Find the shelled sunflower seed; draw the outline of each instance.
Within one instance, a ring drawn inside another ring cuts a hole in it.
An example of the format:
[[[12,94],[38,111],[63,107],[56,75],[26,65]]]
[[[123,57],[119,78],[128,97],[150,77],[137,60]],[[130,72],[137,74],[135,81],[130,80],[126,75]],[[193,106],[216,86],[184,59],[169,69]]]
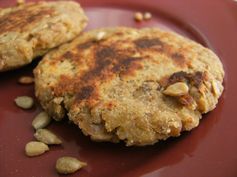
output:
[[[18,83],[25,85],[26,85],[34,83],[34,78],[29,76],[23,76],[18,79]]]
[[[48,126],[52,119],[51,118],[46,112],[42,112],[40,113],[36,116],[32,122],[32,126],[37,130],[38,129],[46,128],[44,127]]]
[[[61,157],[57,160],[56,165],[56,169],[58,173],[63,174],[68,174],[73,173],[85,166],[87,165],[87,163],[79,161],[79,160],[73,157],[65,156],[66,157]]]
[[[34,103],[34,101],[32,97],[26,96],[20,96],[18,97],[14,100],[17,106],[23,109],[29,109],[33,107]]]
[[[44,143],[36,141],[31,141],[27,143],[25,147],[25,153],[26,155],[31,157],[33,156],[37,156],[42,154],[49,150],[48,144],[47,146],[45,143]]]
[[[62,142],[60,138],[52,132],[46,129],[37,129],[34,135],[35,138],[39,141],[49,145],[58,144],[62,144]]]

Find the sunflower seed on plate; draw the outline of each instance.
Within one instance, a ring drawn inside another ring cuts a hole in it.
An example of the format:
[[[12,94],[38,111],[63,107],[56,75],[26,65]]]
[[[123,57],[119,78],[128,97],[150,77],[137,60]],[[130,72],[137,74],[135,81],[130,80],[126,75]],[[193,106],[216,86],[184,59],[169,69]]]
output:
[[[47,146],[45,143],[44,143],[36,141],[30,141],[32,142],[28,142],[25,147],[25,153],[26,155],[31,157],[32,156],[37,156],[42,154],[49,150],[48,144]]]
[[[45,128],[51,121],[51,117],[45,112],[42,112],[40,113],[36,116],[32,122],[32,125],[36,130],[39,129]]]
[[[28,84],[32,84],[34,82],[34,78],[29,76],[23,76],[19,78],[18,83],[26,85]]]
[[[135,21],[140,22],[143,20],[143,14],[140,12],[136,12],[134,15],[134,17]]]
[[[34,106],[34,101],[32,97],[26,96],[20,96],[16,98],[15,101],[16,105],[21,108],[24,109],[28,109],[32,108],[33,104]]]
[[[50,131],[46,129],[37,129],[35,134],[34,135],[35,138],[39,141],[49,145],[52,144],[61,144],[62,142],[55,134]]]
[[[145,12],[143,16],[144,20],[150,20],[152,18],[152,14],[149,12]]]
[[[63,174],[68,174],[76,172],[78,170],[83,167],[87,165],[87,163],[79,161],[79,160],[73,157],[65,156],[66,157],[61,157],[57,160],[56,165],[56,169],[58,173]]]

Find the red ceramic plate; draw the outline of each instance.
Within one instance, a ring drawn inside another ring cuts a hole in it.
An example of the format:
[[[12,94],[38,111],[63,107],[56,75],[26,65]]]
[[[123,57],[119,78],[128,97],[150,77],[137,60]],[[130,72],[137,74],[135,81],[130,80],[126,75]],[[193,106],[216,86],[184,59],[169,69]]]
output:
[[[24,155],[24,147],[27,142],[33,139],[33,134],[34,130],[31,126],[32,119],[41,110],[38,104],[32,110],[26,111],[19,109],[13,102],[14,98],[20,95],[25,95],[34,96],[34,91],[33,86],[24,86],[16,84],[18,77],[22,75],[32,74],[32,69],[37,65],[37,61],[30,65],[21,69],[0,74],[0,177],[48,177],[59,176],[54,169],[56,159],[61,156],[68,155],[74,156],[88,163],[87,167],[70,176],[99,177],[124,176],[133,177],[140,176],[149,177],[153,176],[166,177],[237,177],[237,119],[235,113],[237,102],[237,84],[236,80],[237,72],[237,37],[236,33],[237,25],[237,2],[230,0],[181,0],[177,1],[157,0],[81,0],[80,3],[84,8],[90,20],[88,29],[107,26],[130,26],[139,28],[141,27],[156,26],[165,29],[175,31],[196,41],[212,49],[221,59],[224,65],[226,74],[224,83],[225,85],[225,90],[216,109],[203,117],[199,127],[188,133],[184,133],[181,137],[158,143],[153,146],[143,147],[125,147],[124,144],[96,143],[90,141],[89,138],[85,137],[76,126],[70,125],[66,122],[60,123],[53,123],[48,127],[62,138],[64,142],[62,146],[52,146],[50,151],[41,156],[33,158],[29,158]],[[152,20],[140,23],[135,23],[133,19],[133,13],[136,11],[150,11],[153,15]],[[0,0],[0,6],[4,7],[14,5],[16,1],[10,0]]]

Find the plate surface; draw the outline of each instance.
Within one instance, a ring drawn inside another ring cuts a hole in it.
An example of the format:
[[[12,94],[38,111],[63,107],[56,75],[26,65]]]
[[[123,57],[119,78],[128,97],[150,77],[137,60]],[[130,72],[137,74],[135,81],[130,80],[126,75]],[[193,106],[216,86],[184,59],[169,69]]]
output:
[[[203,117],[199,127],[188,133],[184,133],[181,137],[158,143],[153,146],[136,148],[132,147],[126,147],[122,144],[100,143],[91,142],[87,137],[83,136],[77,127],[66,122],[50,124],[49,128],[61,137],[64,142],[62,146],[51,146],[50,151],[41,156],[33,158],[29,158],[24,155],[24,147],[27,142],[33,139],[33,130],[31,123],[34,117],[41,110],[38,104],[32,110],[26,111],[20,109],[16,107],[13,101],[17,96],[24,95],[34,96],[34,86],[23,86],[16,83],[19,76],[32,74],[32,69],[37,65],[37,61],[26,67],[13,71],[4,73],[0,73],[0,177],[48,177],[59,176],[54,169],[56,159],[61,156],[68,155],[74,156],[88,163],[87,167],[70,176],[93,177],[108,177],[125,176],[134,177],[138,176],[151,177],[212,177],[237,177],[237,119],[235,113],[237,102],[237,84],[236,80],[237,72],[237,37],[236,33],[237,25],[237,2],[230,0],[181,0],[177,1],[157,0],[83,0],[79,1],[84,8],[90,20],[87,30],[99,27],[110,26],[128,26],[140,28],[142,27],[155,26],[165,29],[175,31],[196,41],[212,49],[222,60],[226,74],[224,83],[225,85],[225,90],[216,109]],[[133,19],[133,13],[136,11],[148,11],[152,13],[153,17],[151,21],[139,23],[135,23]],[[0,0],[0,7],[7,7],[16,3],[12,0]]]

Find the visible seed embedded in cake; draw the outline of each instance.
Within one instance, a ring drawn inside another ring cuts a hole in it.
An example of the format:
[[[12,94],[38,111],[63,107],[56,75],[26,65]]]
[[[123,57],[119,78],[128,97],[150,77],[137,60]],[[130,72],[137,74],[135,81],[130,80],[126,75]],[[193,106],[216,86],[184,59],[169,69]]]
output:
[[[20,5],[24,5],[25,4],[25,0],[17,0],[17,5],[19,6]]]
[[[19,78],[18,83],[26,85],[28,84],[32,84],[34,82],[34,78],[29,76],[23,76]]]
[[[104,31],[100,31],[96,36],[96,41],[99,41],[105,38],[106,33]]]
[[[26,155],[31,157],[32,156],[37,156],[42,154],[49,150],[48,144],[47,146],[45,143],[44,143],[36,141],[30,141],[32,142],[27,143],[25,147],[25,153]]]
[[[212,81],[212,90],[215,96],[220,96],[223,90],[223,88],[222,84],[218,81]]]
[[[144,20],[150,20],[152,18],[152,14],[149,12],[145,12],[143,16]]]
[[[32,97],[26,96],[20,96],[16,98],[15,101],[16,105],[21,108],[24,109],[28,109],[32,108],[33,104],[34,106],[34,101]]]
[[[57,104],[61,104],[64,99],[63,97],[57,97],[53,99],[53,102]]]
[[[73,157],[64,156],[66,157],[62,157],[57,160],[56,165],[56,169],[58,173],[63,174],[68,174],[76,172],[78,170],[83,167],[87,165],[87,163],[79,161],[79,160]]]
[[[175,83],[167,87],[163,92],[165,95],[174,96],[180,96],[185,95],[189,92],[189,88],[187,84],[183,82],[179,82]]]
[[[32,122],[32,125],[36,130],[39,129],[45,128],[51,121],[51,117],[45,112],[42,112],[40,113],[36,116]]]
[[[206,113],[210,110],[208,110],[209,106],[207,99],[205,96],[204,96],[200,97],[200,98],[197,102],[199,111],[201,111],[201,113]]]
[[[137,22],[141,22],[143,19],[143,14],[141,12],[137,12],[134,14],[134,18]]]
[[[35,134],[34,135],[35,138],[39,141],[49,145],[52,144],[50,145],[55,144],[61,144],[62,142],[55,134],[50,131],[46,129],[37,129]]]

